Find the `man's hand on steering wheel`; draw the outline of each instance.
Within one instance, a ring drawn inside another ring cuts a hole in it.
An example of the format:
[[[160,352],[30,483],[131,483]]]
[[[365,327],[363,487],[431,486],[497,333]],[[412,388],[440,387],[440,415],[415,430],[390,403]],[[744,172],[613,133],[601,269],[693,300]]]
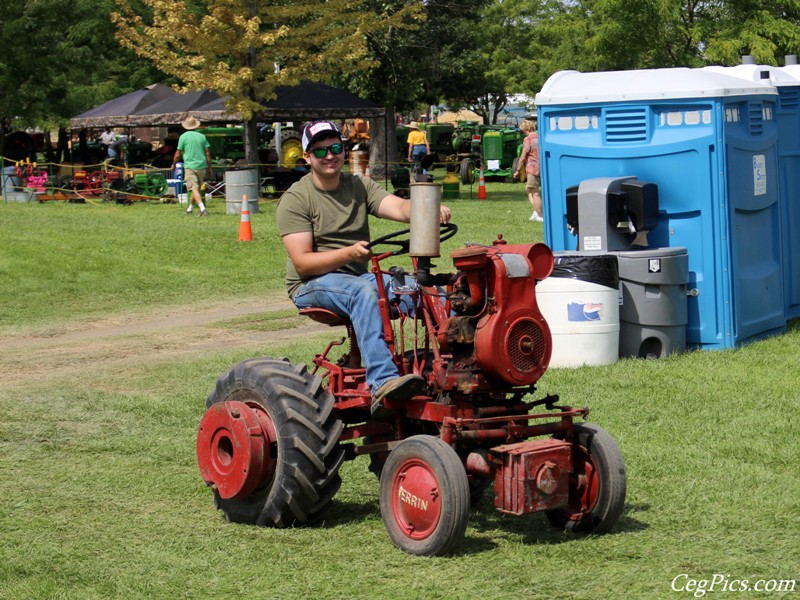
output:
[[[371,258],[373,254],[370,248],[370,243],[363,240],[352,245],[347,248],[351,261],[366,262]]]
[[[389,254],[395,256],[408,253],[410,244],[410,229],[405,229],[381,236],[371,241],[366,247],[370,249],[380,245],[391,245],[398,246],[399,249]],[[443,221],[440,225],[440,241],[444,241],[449,239],[454,236],[458,229],[455,224]]]

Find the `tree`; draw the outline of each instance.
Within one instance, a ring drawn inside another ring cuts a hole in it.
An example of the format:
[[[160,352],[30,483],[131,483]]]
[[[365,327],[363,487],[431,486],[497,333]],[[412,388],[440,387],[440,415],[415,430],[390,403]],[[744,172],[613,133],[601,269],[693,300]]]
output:
[[[210,88],[230,98],[225,107],[238,114],[245,120],[247,161],[257,163],[257,133],[255,120],[264,103],[275,98],[275,87],[295,85],[301,81],[329,79],[331,73],[356,72],[372,65],[373,61],[368,52],[367,37],[383,30],[407,27],[419,17],[419,4],[414,3],[395,11],[381,11],[378,2],[372,5],[366,0],[209,0],[206,6],[195,6],[183,0],[140,0],[145,10],[136,10],[128,0],[115,0],[119,11],[111,16],[117,26],[120,43],[149,60],[162,71],[175,77],[188,89]]]
[[[510,91],[505,70],[509,47],[513,46],[517,34],[505,26],[504,16],[512,11],[505,11],[505,5],[495,0],[466,0],[462,2],[444,1],[430,3],[426,28],[426,38],[434,44],[435,52],[430,53],[429,63],[431,64],[428,88],[438,96],[436,102],[444,101],[454,107],[466,106],[482,116],[488,122],[495,122],[497,114],[507,103]]]
[[[797,54],[800,50],[800,3],[796,0],[728,0],[714,10],[704,29],[703,54],[708,63],[728,65],[738,63],[741,56],[746,54],[753,55],[758,64],[780,65],[787,54]],[[698,3],[704,6],[709,3]]]
[[[565,69],[589,71],[673,67],[681,66],[699,67],[711,64],[730,65],[739,63],[742,55],[751,53],[759,64],[781,65],[785,54],[797,53],[800,48],[800,2],[793,0],[772,1],[764,0],[586,0],[574,2],[559,0],[531,0],[532,4],[546,7],[547,15],[535,29],[533,48],[544,57],[544,64],[549,72]]]
[[[393,170],[390,165],[397,160],[397,142],[395,134],[396,112],[411,110],[426,98],[425,80],[427,63],[432,51],[423,32],[425,14],[421,12],[423,6],[414,0],[370,0],[366,6],[370,11],[394,14],[402,11],[415,10],[416,20],[407,22],[405,27],[389,27],[370,32],[366,36],[367,51],[370,59],[362,69],[345,73],[333,73],[332,82],[386,108],[384,119],[370,119],[370,165],[373,176],[383,177]],[[431,2],[426,2],[424,7],[427,12]]]
[[[0,152],[4,147],[4,135],[12,129],[39,126],[47,129],[58,126],[65,135],[69,117],[120,94],[133,90],[163,78],[146,63],[117,45],[107,16],[112,0],[39,0],[35,2],[13,2],[0,0],[0,9],[3,15],[3,25],[0,29],[0,90]]]

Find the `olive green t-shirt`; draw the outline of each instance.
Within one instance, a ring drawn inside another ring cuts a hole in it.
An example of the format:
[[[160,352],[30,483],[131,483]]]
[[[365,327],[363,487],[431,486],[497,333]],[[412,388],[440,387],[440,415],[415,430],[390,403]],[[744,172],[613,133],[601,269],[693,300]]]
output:
[[[376,215],[382,200],[391,194],[373,180],[342,173],[339,187],[333,191],[324,191],[314,185],[311,173],[305,176],[289,188],[282,196],[277,207],[276,219],[280,235],[308,232],[313,234],[313,251],[326,251],[349,246],[361,240],[370,240],[368,214]],[[287,259],[286,283],[289,296],[293,297],[298,287],[306,280],[300,277],[290,259]],[[367,272],[367,263],[353,262],[341,267],[338,271],[359,275]]]

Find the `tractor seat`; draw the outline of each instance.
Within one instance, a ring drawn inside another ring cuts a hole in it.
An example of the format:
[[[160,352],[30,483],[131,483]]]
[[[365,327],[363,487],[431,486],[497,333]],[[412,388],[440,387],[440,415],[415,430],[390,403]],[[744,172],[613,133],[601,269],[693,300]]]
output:
[[[299,309],[299,314],[307,316],[313,320],[331,326],[346,326],[349,324],[349,320],[327,309],[312,307],[312,308]]]

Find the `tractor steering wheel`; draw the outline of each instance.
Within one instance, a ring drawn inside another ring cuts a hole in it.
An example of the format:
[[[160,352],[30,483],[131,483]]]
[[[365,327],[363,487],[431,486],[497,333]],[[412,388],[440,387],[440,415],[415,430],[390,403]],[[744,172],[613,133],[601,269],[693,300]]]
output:
[[[381,236],[371,241],[367,245],[368,250],[380,245],[390,245],[399,246],[399,249],[391,253],[390,256],[395,256],[408,253],[410,242],[410,229],[405,229]],[[440,242],[446,241],[455,235],[459,228],[453,223],[440,223]],[[396,239],[401,237],[404,239]]]

